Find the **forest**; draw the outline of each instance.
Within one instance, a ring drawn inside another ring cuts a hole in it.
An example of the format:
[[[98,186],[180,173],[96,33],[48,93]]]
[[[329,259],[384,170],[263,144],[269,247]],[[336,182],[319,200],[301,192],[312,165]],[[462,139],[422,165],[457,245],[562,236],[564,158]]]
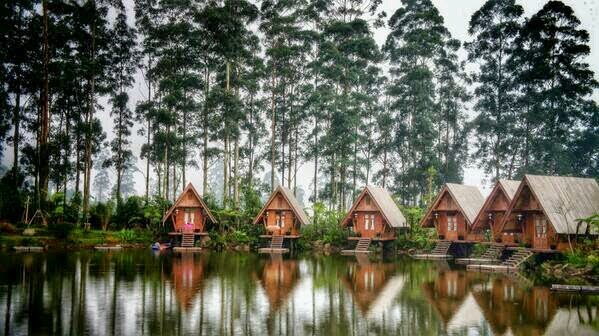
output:
[[[0,3],[0,157],[5,164],[0,171],[0,218],[16,223],[23,220],[24,209],[46,211],[49,217],[72,223],[87,221],[94,206],[117,213],[132,203],[168,204],[176,199],[189,180],[190,169],[201,170],[201,179],[192,183],[222,208],[240,212],[280,183],[296,191],[301,167],[310,166],[310,201],[337,211],[346,210],[364,185],[375,184],[390,189],[402,206],[423,207],[444,182],[462,182],[465,166],[481,167],[490,183],[502,178],[517,179],[526,173],[599,177],[599,110],[593,95],[599,84],[588,63],[590,37],[571,7],[560,1],[550,1],[528,18],[516,0],[487,0],[469,19],[468,40],[460,41],[451,36],[439,11],[430,0],[401,0],[395,13],[384,13],[380,0],[8,0]],[[130,184],[135,171],[146,178],[140,195],[131,195]],[[389,32],[383,45],[376,44],[374,31],[385,26]],[[145,139],[140,151],[133,151],[133,139]],[[113,128],[106,129],[101,122],[111,118]],[[143,97],[133,103],[132,94]]]

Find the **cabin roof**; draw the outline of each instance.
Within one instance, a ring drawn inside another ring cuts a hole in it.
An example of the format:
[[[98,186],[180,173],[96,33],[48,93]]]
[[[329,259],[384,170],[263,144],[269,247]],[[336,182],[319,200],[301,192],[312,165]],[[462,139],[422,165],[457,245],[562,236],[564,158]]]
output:
[[[387,190],[384,188],[373,186],[366,186],[356,200],[347,214],[342,223],[346,223],[350,219],[353,212],[364,194],[367,193],[370,195],[389,225],[394,228],[407,228],[408,226],[407,221]]]
[[[477,187],[459,184],[447,183],[447,188],[468,221],[471,225],[473,223],[476,217],[484,202],[484,198],[480,191]]]
[[[205,211],[212,223],[216,223],[216,219],[212,214],[210,210],[201,197],[191,182],[185,187],[185,188],[174,203],[163,217],[162,222],[164,224],[180,202],[183,200],[183,196],[187,193],[190,189],[199,201],[202,207]]]
[[[511,201],[515,195],[517,191],[521,181],[502,179],[501,178],[498,182],[499,186],[500,184],[505,193],[508,198],[508,201],[512,202]]]
[[[459,184],[450,183],[446,183],[438,194],[435,200],[422,218],[421,222],[421,226],[425,225],[432,212],[437,206],[441,200],[445,192],[448,192],[451,196],[464,216],[466,221],[469,226],[473,224],[475,219],[483,205],[485,200],[480,191],[477,187]]]
[[[576,228],[576,223],[578,219],[588,217],[599,212],[599,186],[596,180],[592,178],[586,178],[558,176],[525,175],[523,182],[527,184],[536,199],[539,203],[546,216],[558,234],[564,234],[573,233]],[[594,234],[599,234],[595,228],[590,228],[590,232]],[[518,190],[518,196],[522,189],[522,185]],[[585,228],[579,228],[584,232]],[[568,224],[574,225],[569,227]]]
[[[270,203],[278,193],[281,193],[287,201],[291,207],[298,220],[299,220],[301,225],[306,225],[310,223],[309,219],[303,208],[291,190],[280,184],[273,192],[259,213],[255,218],[253,223],[257,224],[260,219]]]
[[[502,190],[507,199],[508,205],[509,206],[520,184],[520,181],[501,179],[495,185],[493,189],[486,199],[479,211],[473,223],[473,228],[481,225],[481,221],[485,211],[492,203],[495,195]]]

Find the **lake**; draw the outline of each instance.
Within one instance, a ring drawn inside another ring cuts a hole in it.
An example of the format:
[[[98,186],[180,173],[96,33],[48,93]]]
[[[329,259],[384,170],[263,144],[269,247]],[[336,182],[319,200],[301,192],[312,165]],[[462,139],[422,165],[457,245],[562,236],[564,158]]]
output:
[[[599,296],[589,296],[557,294],[522,277],[469,272],[445,262],[417,261],[402,257],[386,262],[352,257],[310,255],[294,258],[246,253],[217,253],[187,254],[157,253],[147,250],[127,250],[120,252],[51,252],[43,254],[0,253],[0,332],[4,335],[334,335],[438,335],[599,335]]]

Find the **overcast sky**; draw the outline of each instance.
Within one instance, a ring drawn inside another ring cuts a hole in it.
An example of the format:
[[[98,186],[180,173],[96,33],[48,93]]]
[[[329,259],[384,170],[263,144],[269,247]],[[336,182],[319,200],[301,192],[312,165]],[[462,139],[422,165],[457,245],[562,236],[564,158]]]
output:
[[[482,0],[432,0],[445,20],[445,24],[453,36],[463,42],[470,39],[467,33],[470,16],[486,1]],[[590,32],[590,39],[591,54],[588,60],[594,73],[599,73],[599,0],[564,0],[565,3],[572,7],[580,20],[583,28]],[[489,192],[489,186],[485,182],[483,174],[480,170],[474,167],[469,167],[465,169],[464,184],[479,186],[485,194]],[[306,163],[301,167],[298,178],[298,185],[303,186],[305,190],[310,190],[312,175],[312,164]],[[530,16],[540,9],[547,1],[542,0],[516,1],[524,7],[526,17]],[[131,109],[135,106],[138,99],[146,99],[142,93],[146,90],[144,84],[138,82],[131,92]],[[389,17],[397,10],[400,4],[400,0],[383,0],[383,9]],[[109,139],[112,138],[112,122],[108,115],[109,110],[107,107],[101,116],[104,127]],[[187,176],[189,182],[193,182],[197,188],[201,188],[201,171],[191,168]],[[375,33],[375,39],[379,45],[383,45],[389,30],[381,27]],[[141,146],[145,140],[135,134],[132,148],[136,156],[139,156]],[[144,189],[144,176],[139,172],[136,176],[136,188],[140,194]],[[4,153],[4,165],[12,164],[12,151],[7,147]],[[131,20],[133,22],[133,0],[126,0]],[[140,170],[144,172],[145,162],[139,160],[137,164]],[[461,56],[465,56],[462,49]],[[596,100],[599,96],[596,91]],[[103,99],[101,103],[107,101]]]

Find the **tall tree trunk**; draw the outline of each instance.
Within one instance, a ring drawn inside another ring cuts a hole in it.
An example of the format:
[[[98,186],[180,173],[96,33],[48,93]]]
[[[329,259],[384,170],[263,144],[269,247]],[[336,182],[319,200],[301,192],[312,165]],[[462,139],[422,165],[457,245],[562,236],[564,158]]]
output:
[[[229,169],[229,142],[228,125],[227,118],[225,115],[224,122],[224,157],[223,164],[224,162],[223,173],[223,207],[227,207],[227,202],[229,190],[229,183],[228,179]],[[231,62],[227,61],[226,66],[226,94],[229,95],[230,93],[230,63]]]
[[[275,170],[276,156],[275,141],[276,133],[275,135],[276,127],[276,105],[275,86],[276,82],[275,81],[275,72],[273,67],[271,78],[272,91],[271,102],[271,192],[275,191],[274,190],[275,178]]]
[[[204,195],[207,193],[208,183],[208,132],[209,128],[208,123],[208,101],[210,82],[210,76],[209,72],[208,67],[206,67],[205,74],[205,80],[206,84],[205,97],[203,119],[204,127],[203,138],[203,180],[202,178],[203,187],[202,191]]]
[[[147,130],[146,147],[148,151],[146,159],[145,189],[145,199],[146,205],[149,201],[150,167],[150,157],[151,133],[152,126],[151,121],[151,115],[150,110],[148,110],[147,117]],[[148,59],[148,70],[147,74],[148,86],[148,109],[152,109],[152,101],[151,80],[149,72],[150,72],[152,60],[150,56]]]
[[[82,210],[83,214],[83,219],[87,221],[90,193],[91,172],[92,160],[91,158],[92,154],[92,135],[91,131],[92,127],[93,116],[95,112],[95,73],[92,72],[90,80],[89,106],[86,118],[86,130],[84,164],[84,179],[83,202]],[[96,25],[95,18],[92,22],[93,26],[91,28],[92,33],[91,36],[92,39],[91,44],[91,57],[92,63],[95,59],[95,51]],[[94,11],[95,9],[95,2],[94,4]]]
[[[15,105],[13,109],[13,159],[14,157],[13,166],[13,174],[15,178],[15,183],[18,183],[16,178],[19,168],[19,154],[20,132],[20,123],[21,119],[20,112],[21,98],[20,89],[20,75],[17,73],[16,93],[15,98]]]
[[[49,167],[49,150],[48,145],[50,116],[49,115],[49,72],[48,68],[49,62],[49,49],[48,26],[48,1],[44,0],[42,5],[43,15],[43,82],[41,102],[41,121],[39,157],[39,180],[41,201],[45,203],[48,193]]]

